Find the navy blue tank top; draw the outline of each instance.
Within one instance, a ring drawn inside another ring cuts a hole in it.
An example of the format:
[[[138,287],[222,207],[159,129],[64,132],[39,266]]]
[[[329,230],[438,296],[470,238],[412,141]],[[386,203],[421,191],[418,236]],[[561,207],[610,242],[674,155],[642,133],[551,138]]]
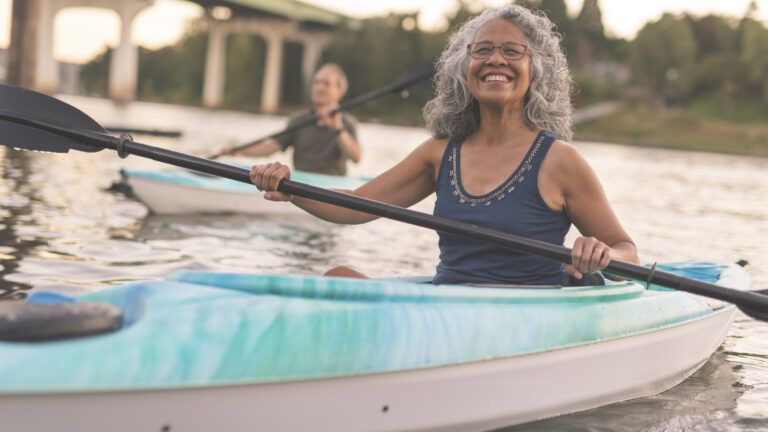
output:
[[[506,181],[488,194],[480,196],[471,195],[464,190],[461,180],[460,165],[460,151],[464,138],[451,139],[445,151],[436,183],[435,215],[563,246],[564,239],[572,223],[566,213],[550,209],[541,196],[538,185],[538,176],[541,163],[556,138],[551,132],[540,132],[519,165]],[[563,264],[551,259],[519,253],[514,251],[473,241],[464,237],[439,232],[440,261],[433,279],[433,284],[454,284],[465,283],[488,284],[551,285],[568,286],[568,280]]]

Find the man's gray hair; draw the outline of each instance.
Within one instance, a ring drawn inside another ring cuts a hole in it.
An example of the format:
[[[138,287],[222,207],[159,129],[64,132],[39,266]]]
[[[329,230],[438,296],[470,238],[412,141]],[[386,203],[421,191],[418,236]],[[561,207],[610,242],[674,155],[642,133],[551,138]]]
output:
[[[338,64],[334,63],[325,63],[317,69],[318,72],[323,69],[329,69],[335,72],[338,79],[338,84],[341,90],[342,95],[346,94],[348,87],[348,80],[346,75],[344,71]]]
[[[486,9],[482,14],[469,20],[451,36],[448,46],[440,56],[435,77],[436,96],[426,104],[423,110],[427,128],[433,136],[440,138],[468,135],[479,127],[480,118],[478,102],[469,92],[466,75],[469,62],[467,45],[472,42],[477,31],[489,21],[500,18],[517,25],[528,40],[531,62],[530,71],[531,81],[524,105],[524,121],[529,128],[551,131],[561,139],[568,141],[572,138],[572,108],[570,99],[573,85],[566,58],[560,46],[561,37],[555,30],[554,24],[541,12],[534,13],[522,6],[513,5]]]

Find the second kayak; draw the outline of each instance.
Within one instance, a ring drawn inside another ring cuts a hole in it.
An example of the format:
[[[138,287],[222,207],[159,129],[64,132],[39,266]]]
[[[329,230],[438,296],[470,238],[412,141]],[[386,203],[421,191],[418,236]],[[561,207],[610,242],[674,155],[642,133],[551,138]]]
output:
[[[219,177],[213,177],[179,169],[150,170],[124,169],[120,171],[124,181],[130,188],[135,197],[146,205],[152,213],[163,215],[170,215],[204,213],[235,213],[273,215],[293,214],[298,215],[305,213],[293,205],[282,203],[276,203],[265,200],[262,192],[258,191],[254,185],[239,182]],[[290,179],[324,188],[343,189],[354,189],[367,181],[368,177],[356,176],[334,176],[293,170]]]

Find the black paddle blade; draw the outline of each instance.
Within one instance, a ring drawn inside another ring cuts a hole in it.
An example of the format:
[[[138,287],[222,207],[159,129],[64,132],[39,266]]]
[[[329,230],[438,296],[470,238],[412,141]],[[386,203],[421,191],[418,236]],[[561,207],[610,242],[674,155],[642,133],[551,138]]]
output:
[[[87,152],[96,152],[102,150],[102,148],[84,144],[75,140],[37,128],[4,119],[2,115],[9,115],[15,117],[65,128],[107,133],[102,127],[87,115],[76,108],[52,97],[24,88],[6,85],[0,85],[0,145],[12,148],[39,151],[65,153],[70,149]]]

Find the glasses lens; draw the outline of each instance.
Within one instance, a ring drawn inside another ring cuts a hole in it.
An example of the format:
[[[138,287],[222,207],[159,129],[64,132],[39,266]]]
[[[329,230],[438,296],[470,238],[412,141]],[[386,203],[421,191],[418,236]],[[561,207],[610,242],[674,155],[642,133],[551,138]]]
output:
[[[473,57],[478,58],[486,58],[490,56],[494,48],[492,44],[487,42],[481,42],[475,43],[470,45],[470,53]]]
[[[525,52],[525,47],[519,44],[513,43],[506,43],[501,46],[501,51],[503,56],[507,58],[512,60],[521,58]]]
[[[511,42],[507,42],[499,46],[501,54],[506,58],[510,60],[516,60],[522,58],[527,48],[523,45]],[[484,59],[491,56],[496,46],[489,42],[478,42],[469,45],[469,52],[472,57],[479,59]]]

